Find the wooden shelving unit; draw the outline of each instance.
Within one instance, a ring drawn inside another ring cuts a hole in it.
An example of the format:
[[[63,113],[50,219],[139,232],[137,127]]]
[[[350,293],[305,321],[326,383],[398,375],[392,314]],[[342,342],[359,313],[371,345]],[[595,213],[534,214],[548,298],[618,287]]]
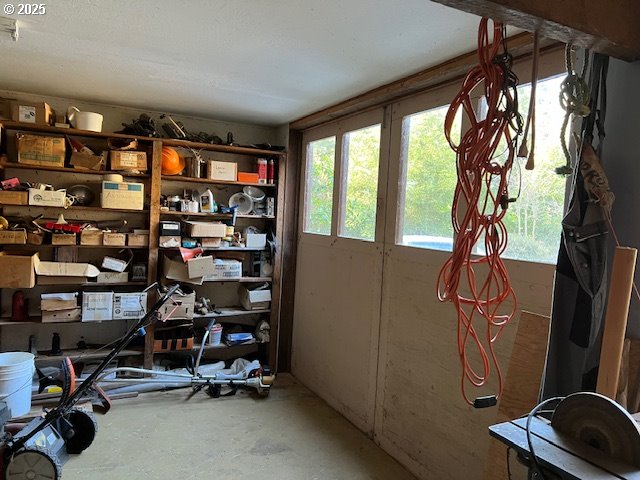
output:
[[[75,245],[85,255],[94,248],[109,252],[122,249],[133,249],[140,256],[140,250],[147,252],[147,282],[138,282],[64,285],[64,289],[82,287],[90,291],[94,288],[112,289],[116,287],[143,287],[159,279],[159,259],[161,251],[178,251],[158,247],[160,220],[188,218],[227,221],[233,218],[231,214],[219,214],[160,211],[159,199],[164,187],[173,190],[189,186],[211,185],[224,193],[241,191],[244,186],[254,186],[264,190],[267,196],[275,197],[276,214],[271,216],[261,215],[236,215],[244,226],[253,222],[261,228],[272,224],[278,245],[282,245],[282,216],[284,201],[284,161],[288,153],[244,146],[215,145],[181,140],[144,137],[124,134],[94,132],[4,121],[0,121],[0,142],[6,154],[7,132],[32,132],[38,134],[89,139],[136,139],[148,153],[148,172],[138,174],[122,172],[96,171],[65,167],[49,167],[18,164],[14,158],[0,157],[0,174],[19,176],[20,171],[35,172],[43,179],[47,173],[52,173],[50,183],[62,182],[69,183],[77,177],[78,182],[99,182],[101,176],[116,172],[133,181],[144,183],[147,200],[145,210],[121,209],[106,209],[96,206],[72,206],[68,208],[56,207],[3,205],[15,214],[31,215],[51,212],[51,217],[67,212],[76,219],[108,218],[118,215],[145,223],[150,232],[148,247]],[[258,156],[277,159],[276,184],[251,183],[165,175],[161,174],[162,150],[164,146],[220,153],[215,159],[250,164]],[[249,328],[256,325],[260,318],[269,317],[272,342],[268,345],[253,344],[230,347],[206,347],[208,358],[227,359],[268,351],[268,361],[275,366],[277,362],[277,339],[279,312],[281,252],[279,248],[273,261],[274,273],[268,277],[243,277],[239,279],[207,282],[203,288],[227,288],[217,285],[231,282],[242,284],[269,282],[272,286],[272,303],[270,309],[248,311],[240,307],[225,307],[212,314],[195,316],[193,320],[201,324],[213,317],[226,324],[235,324]],[[142,355],[146,367],[152,366],[153,358],[153,325],[148,328],[144,349],[125,351],[122,356]],[[203,249],[209,253],[227,252],[254,253],[267,252],[267,248],[220,247]],[[49,252],[59,246],[52,245],[9,245],[11,249]],[[29,322],[14,322],[0,319],[0,328],[15,325],[45,326],[35,318]],[[86,351],[80,352],[69,351],[72,357],[92,358]],[[97,359],[102,356],[102,351],[94,354]],[[55,286],[41,286],[51,291]],[[46,356],[47,361],[57,358]],[[64,323],[54,325],[64,328]],[[92,322],[82,323],[90,327]]]

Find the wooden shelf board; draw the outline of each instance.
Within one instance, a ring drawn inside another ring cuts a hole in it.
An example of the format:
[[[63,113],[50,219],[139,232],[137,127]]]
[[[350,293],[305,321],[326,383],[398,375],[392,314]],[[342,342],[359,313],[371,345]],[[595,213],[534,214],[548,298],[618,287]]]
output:
[[[124,209],[104,208],[95,206],[72,206],[68,208],[50,206],[28,205],[1,205],[2,208],[29,208],[47,210],[58,210],[74,212],[116,212],[125,213],[148,214],[149,210],[147,209],[140,210],[130,209]]]
[[[9,247],[13,248],[15,247],[38,248],[36,249],[45,248],[53,248],[70,247],[74,247],[80,249],[119,249],[146,250],[150,248],[147,246],[124,246],[102,245],[59,245],[43,244],[39,245],[23,244],[9,244],[7,245],[3,245],[3,247]]]
[[[269,313],[272,311],[270,309],[252,310],[245,310],[241,307],[222,307],[217,309],[220,313],[213,312],[208,314],[200,315],[202,314],[195,314],[193,319],[206,318],[220,318],[238,316],[251,315]]]
[[[163,181],[179,182],[203,184],[239,186],[254,186],[260,188],[274,188],[278,185],[274,184],[265,184],[246,182],[230,181],[216,180],[201,178],[196,178],[180,176],[173,176],[163,175],[162,178]]]
[[[63,351],[61,355],[51,356],[43,354],[39,354],[35,359],[36,362],[49,362],[60,361],[69,356],[74,361],[81,360],[101,359],[108,355],[111,352],[112,348],[107,348],[103,350],[97,351],[97,349],[75,350],[69,350]],[[118,357],[129,356],[139,356],[144,354],[141,350],[126,349],[118,354]]]
[[[257,248],[235,247],[210,247],[212,248],[204,247],[196,247],[198,248],[202,248],[202,250],[207,252],[224,251],[234,251],[249,252],[253,252],[266,251],[268,248]],[[177,251],[180,249],[177,247],[159,247],[160,250],[171,251]]]
[[[63,173],[83,174],[92,175],[121,174],[124,177],[133,177],[142,179],[151,177],[149,174],[142,174],[128,173],[113,171],[101,171],[80,169],[74,168],[42,166],[30,165],[4,161],[0,161],[0,169],[21,169],[28,170],[47,171]]]
[[[228,219],[232,217],[232,214],[222,213],[213,213],[199,212],[195,213],[191,212],[171,211],[160,211],[160,215],[177,216],[194,216],[214,218],[223,219]],[[259,215],[236,215],[236,218],[263,219],[275,219],[275,216]]]
[[[96,138],[116,138],[135,139],[148,142],[157,141],[161,141],[164,145],[205,150],[256,156],[281,156],[286,155],[286,151],[280,151],[264,150],[251,147],[220,145],[211,144],[174,139],[149,137],[116,133],[102,132],[97,132],[68,128],[61,128],[42,125],[8,121],[1,121],[0,124],[5,128],[9,130],[17,130],[41,133],[46,133]]]

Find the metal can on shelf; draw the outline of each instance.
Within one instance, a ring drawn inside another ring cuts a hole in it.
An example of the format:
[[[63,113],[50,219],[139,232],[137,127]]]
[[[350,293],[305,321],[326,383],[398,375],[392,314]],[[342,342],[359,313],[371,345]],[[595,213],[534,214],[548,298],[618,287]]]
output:
[[[265,184],[267,183],[267,177],[268,163],[266,159],[264,158],[258,158],[257,161],[257,171],[259,178],[258,183]]]

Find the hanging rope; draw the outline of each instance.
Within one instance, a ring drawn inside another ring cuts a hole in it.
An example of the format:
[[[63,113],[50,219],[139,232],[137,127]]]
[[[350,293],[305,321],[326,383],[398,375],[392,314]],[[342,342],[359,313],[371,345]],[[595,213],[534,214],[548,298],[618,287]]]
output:
[[[518,113],[517,90],[517,78],[511,69],[512,57],[507,53],[503,26],[495,21],[493,25],[493,40],[489,38],[488,19],[482,18],[478,34],[478,50],[479,64],[468,73],[459,92],[453,100],[445,118],[445,135],[455,154],[458,175],[452,207],[452,221],[454,232],[453,252],[440,270],[438,281],[438,297],[440,301],[452,302],[458,315],[457,342],[462,369],[461,390],[466,403],[475,404],[466,393],[467,384],[480,388],[487,383],[491,370],[495,368],[498,380],[498,391],[502,391],[502,375],[494,349],[494,344],[517,309],[517,300],[506,268],[500,256],[507,247],[507,231],[503,221],[508,204],[513,201],[508,192],[508,179],[516,153],[517,136],[522,131],[522,119]],[[471,92],[477,87],[481,88],[487,105],[486,118],[477,118]],[[453,142],[459,132],[453,130],[456,116],[461,109],[468,118],[469,128],[463,135],[459,145]],[[473,258],[474,248],[480,243],[485,249],[484,255]],[[476,351],[470,356],[470,347]],[[498,53],[502,45],[503,53]]]
[[[565,111],[565,115],[560,134],[560,139],[566,163],[555,169],[556,173],[560,175],[570,175],[573,171],[571,164],[571,158],[566,139],[568,126],[571,115],[582,117],[588,116],[590,112],[590,96],[589,87],[586,81],[586,75],[589,62],[589,51],[585,49],[585,56],[581,73],[579,76],[574,70],[572,56],[572,44],[567,44],[565,50],[567,76],[563,81],[561,85],[560,100],[560,104]]]
[[[537,31],[534,34],[532,69],[531,90],[528,113],[521,144],[518,153],[518,157],[527,159],[525,170],[533,170],[535,166],[535,161],[534,157],[536,136],[535,114],[536,112],[536,99],[538,75],[539,57],[539,35]],[[530,149],[528,148],[527,141],[529,134],[529,130],[531,130],[531,142]]]

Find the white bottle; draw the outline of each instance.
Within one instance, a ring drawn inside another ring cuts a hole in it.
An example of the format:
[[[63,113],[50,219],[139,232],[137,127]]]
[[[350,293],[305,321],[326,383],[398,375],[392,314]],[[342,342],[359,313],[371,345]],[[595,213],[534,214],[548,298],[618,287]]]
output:
[[[215,213],[217,209],[217,205],[214,198],[213,194],[209,188],[199,194],[200,211],[204,213]]]

